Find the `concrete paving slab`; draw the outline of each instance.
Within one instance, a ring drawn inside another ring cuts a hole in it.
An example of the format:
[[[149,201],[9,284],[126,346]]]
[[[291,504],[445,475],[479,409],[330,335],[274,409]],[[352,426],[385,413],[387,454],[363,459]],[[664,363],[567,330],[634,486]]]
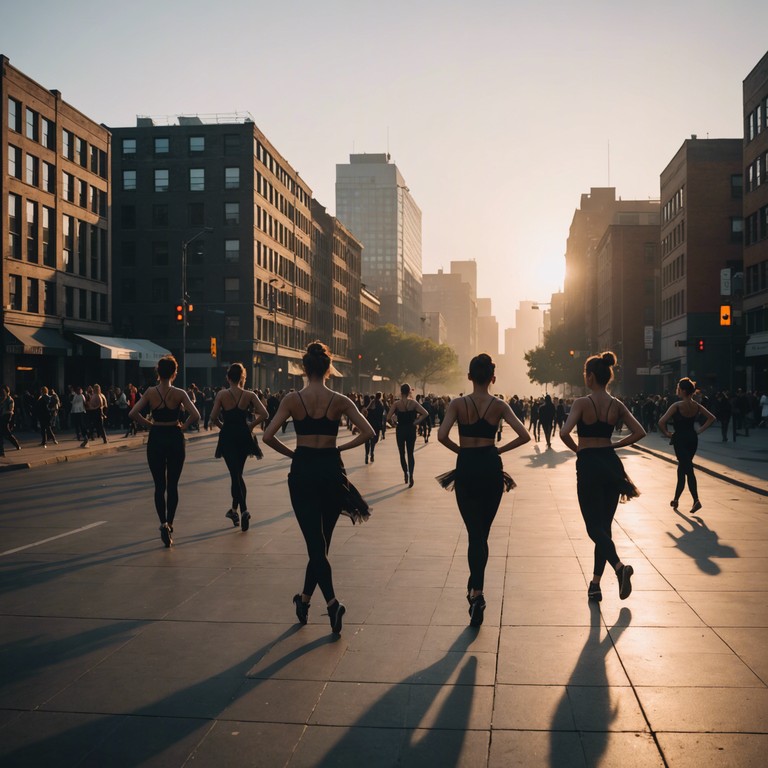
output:
[[[685,734],[659,733],[657,738],[667,764],[671,768],[721,768],[725,766],[738,766],[738,768],[764,768],[766,761],[766,753],[768,749],[768,734],[703,734],[699,733]]]

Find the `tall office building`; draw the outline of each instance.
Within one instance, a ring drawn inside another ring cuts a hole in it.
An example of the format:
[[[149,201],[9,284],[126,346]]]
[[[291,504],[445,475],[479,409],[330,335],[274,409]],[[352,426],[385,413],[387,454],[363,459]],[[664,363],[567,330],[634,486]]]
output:
[[[391,323],[408,332],[420,333],[422,325],[422,214],[397,166],[391,162],[389,154],[351,154],[349,164],[336,164],[336,215],[363,245],[362,268],[362,281],[381,301],[380,323]]]
[[[85,352],[83,335],[111,333],[109,216],[110,206],[109,162],[111,136],[108,130],[64,101],[58,91],[45,88],[9,64],[9,58],[0,55],[0,156],[1,160],[0,232],[2,237],[0,322],[3,326],[0,379],[16,391],[52,385],[61,391],[66,384],[98,380],[94,376],[103,372],[97,347]]]

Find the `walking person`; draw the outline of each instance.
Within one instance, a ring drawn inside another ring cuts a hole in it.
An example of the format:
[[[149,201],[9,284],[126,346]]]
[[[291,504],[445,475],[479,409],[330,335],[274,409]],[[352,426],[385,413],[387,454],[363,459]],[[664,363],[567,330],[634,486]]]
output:
[[[240,363],[232,363],[227,372],[228,388],[220,390],[214,400],[210,417],[210,422],[221,429],[215,456],[223,458],[230,474],[232,505],[224,515],[230,519],[235,527],[241,526],[243,532],[248,531],[251,516],[247,509],[247,491],[243,476],[246,460],[250,455],[262,460],[263,456],[253,429],[260,423],[268,418],[268,412],[255,393],[244,389],[246,374],[245,367]],[[256,415],[249,425],[249,416],[252,409]]]
[[[86,417],[86,428],[87,432],[81,445],[83,448],[88,446],[89,439],[95,439],[96,436],[100,436],[105,445],[108,441],[104,427],[104,422],[106,417],[107,401],[102,392],[99,384],[94,384],[90,394],[86,399],[85,409]]]
[[[374,453],[376,445],[382,432],[382,427],[386,411],[382,398],[383,396],[381,391],[377,391],[365,410],[366,417],[374,432],[373,437],[365,442],[365,464],[373,463],[375,459]]]
[[[199,420],[199,413],[184,389],[174,387],[173,383],[179,368],[174,357],[168,355],[159,360],[157,366],[158,385],[148,388],[129,413],[129,417],[150,430],[147,445],[147,461],[155,484],[154,501],[160,524],[161,539],[167,549],[172,545],[173,524],[179,500],[178,485],[185,459],[185,443],[184,432],[193,423]],[[142,414],[148,407],[151,412],[151,421]],[[186,419],[181,423],[182,408],[186,413]]]
[[[70,403],[70,418],[78,441],[87,441],[87,436],[85,420],[86,414],[86,399],[81,386],[77,386],[73,392]]]
[[[694,514],[702,508],[698,495],[697,482],[694,471],[693,461],[698,445],[698,435],[710,427],[717,417],[693,399],[696,388],[696,384],[690,378],[686,377],[679,380],[677,387],[677,394],[681,399],[671,405],[658,422],[659,429],[672,443],[678,463],[675,493],[670,505],[673,509],[678,510],[679,500],[687,481],[689,490],[693,499],[693,506],[688,514]],[[671,421],[674,428],[673,434],[668,431],[667,425]],[[704,423],[699,425],[699,420],[702,415],[705,419]]]
[[[539,421],[545,437],[547,448],[551,448],[551,440],[553,428],[556,417],[556,409],[549,394],[546,394],[543,402],[539,408]]]
[[[396,430],[396,440],[399,453],[401,467],[404,474],[404,482],[412,488],[414,484],[413,473],[415,466],[414,450],[418,424],[429,416],[427,411],[417,402],[413,398],[413,390],[409,384],[405,383],[400,387],[401,397],[393,402],[387,415],[387,420]]]
[[[731,406],[729,394],[725,391],[719,391],[716,396],[716,401],[715,410],[716,416],[720,423],[722,442],[728,442],[728,429],[731,418]]]
[[[58,446],[58,442],[52,428],[51,405],[51,397],[46,386],[41,387],[39,396],[35,402],[35,413],[41,436],[41,441],[40,446],[46,448],[48,439]]]
[[[507,403],[491,394],[488,389],[495,381],[495,365],[488,354],[480,354],[470,361],[468,377],[474,387],[471,394],[451,400],[438,431],[438,441],[458,454],[455,470],[437,478],[441,485],[450,490],[453,483],[459,510],[467,530],[469,575],[467,586],[467,596],[471,626],[480,626],[483,622],[486,603],[484,596],[484,577],[489,554],[488,539],[504,490],[509,491],[515,484],[511,477],[504,472],[500,454],[514,449],[530,441],[532,437]],[[515,438],[503,444],[496,445],[494,440],[500,421],[506,421],[516,433]],[[451,427],[458,422],[459,444],[450,438]]]
[[[302,361],[308,383],[299,391],[291,392],[284,397],[264,433],[264,443],[292,460],[288,483],[292,506],[306,544],[308,559],[302,592],[293,597],[297,618],[302,625],[307,623],[311,597],[318,585],[326,602],[332,632],[339,635],[346,608],[336,597],[328,554],[333,531],[341,513],[347,514],[353,522],[368,519],[368,506],[348,480],[340,454],[363,444],[374,436],[374,430],[352,400],[327,388],[326,383],[330,373],[331,355],[326,345],[316,341],[308,345]],[[290,417],[293,421],[296,437],[296,447],[293,451],[276,436],[280,428]],[[347,416],[359,431],[347,441],[337,445],[339,425],[343,416]]]
[[[15,402],[11,396],[10,389],[6,384],[0,390],[0,456],[5,456],[4,443],[5,439],[12,444],[17,451],[22,449],[18,441],[12,433],[12,427],[15,409]]]
[[[564,443],[577,454],[576,464],[578,500],[589,538],[594,542],[594,565],[592,579],[588,587],[588,600],[600,601],[602,597],[600,583],[607,561],[612,566],[618,579],[620,600],[626,599],[632,591],[633,566],[621,563],[612,539],[611,527],[620,498],[631,499],[640,494],[627,475],[615,449],[630,445],[645,437],[646,432],[624,403],[608,394],[607,388],[613,378],[613,369],[617,359],[612,351],[588,357],[584,369],[584,380],[591,393],[574,401],[560,435]],[[612,442],[612,435],[619,418],[628,427],[629,434],[616,442]],[[578,435],[578,446],[570,434],[575,427]]]

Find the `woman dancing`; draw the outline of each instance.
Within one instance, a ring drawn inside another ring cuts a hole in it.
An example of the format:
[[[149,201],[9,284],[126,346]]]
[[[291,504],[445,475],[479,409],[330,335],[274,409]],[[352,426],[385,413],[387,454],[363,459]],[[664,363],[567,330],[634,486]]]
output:
[[[401,394],[400,399],[393,402],[387,415],[387,420],[396,430],[396,440],[400,458],[401,467],[404,473],[404,481],[412,488],[414,484],[413,471],[415,466],[414,451],[418,424],[428,417],[428,413],[412,396],[413,391],[409,384],[405,383],[400,388]]]
[[[170,355],[159,359],[157,366],[158,385],[148,388],[129,413],[129,417],[150,430],[147,445],[147,459],[155,486],[154,501],[160,524],[160,536],[166,548],[172,545],[173,522],[178,504],[178,484],[185,460],[185,441],[183,433],[193,423],[199,420],[199,413],[185,391],[172,385],[178,370],[176,359]],[[143,414],[147,406],[151,411],[152,420],[147,419]],[[187,415],[183,423],[180,422],[182,408]]]
[[[263,442],[292,460],[288,483],[292,505],[306,544],[309,559],[302,592],[293,597],[297,618],[302,625],[307,623],[311,597],[318,584],[325,599],[332,632],[339,635],[346,607],[336,598],[328,555],[332,534],[340,514],[347,514],[354,522],[368,519],[368,506],[347,479],[340,453],[356,447],[373,438],[374,431],[366,418],[349,398],[329,390],[326,385],[331,365],[331,355],[326,345],[316,341],[308,345],[303,361],[307,382],[303,389],[288,394],[282,399],[275,415],[264,432]],[[277,438],[277,432],[289,418],[293,420],[296,437],[296,449],[292,450]],[[342,416],[347,416],[358,431],[348,442],[337,445],[338,430]]]
[[[612,522],[621,496],[629,500],[639,495],[639,491],[629,479],[615,449],[630,445],[645,437],[646,432],[624,404],[610,395],[606,389],[612,378],[616,357],[612,351],[588,357],[584,369],[585,384],[591,391],[589,396],[575,399],[559,436],[567,446],[576,453],[577,489],[578,500],[589,538],[595,543],[593,576],[588,588],[588,600],[600,601],[602,597],[600,582],[607,562],[611,564],[618,578],[620,599],[626,599],[632,591],[631,577],[633,573],[633,566],[623,564],[619,558],[611,534]],[[630,434],[614,443],[611,436],[619,419],[629,428]],[[578,446],[570,435],[575,426],[579,439]]]
[[[693,506],[688,514],[693,514],[703,508],[698,496],[697,482],[694,472],[693,461],[698,445],[698,435],[710,427],[717,417],[692,398],[697,386],[690,378],[686,377],[679,380],[677,387],[677,394],[681,399],[671,405],[658,423],[660,431],[667,437],[671,439],[678,462],[677,475],[677,483],[673,499],[669,505],[676,510],[687,479],[689,490],[693,498]],[[667,425],[671,420],[675,433],[670,433],[667,429]],[[698,418],[703,415],[706,421],[697,428]]]
[[[227,372],[228,388],[220,390],[215,397],[209,423],[220,426],[221,430],[216,451],[216,458],[223,457],[231,477],[231,488],[232,504],[225,516],[230,519],[235,527],[241,526],[243,532],[248,530],[251,516],[247,509],[246,495],[247,491],[243,475],[246,460],[250,455],[262,460],[263,454],[252,431],[254,427],[269,417],[267,411],[255,392],[244,390],[246,375],[244,366],[240,363],[232,363]],[[255,412],[256,416],[249,426],[248,419],[251,408]]]
[[[530,441],[532,437],[507,403],[491,394],[488,389],[495,381],[495,365],[488,354],[480,354],[470,361],[468,378],[473,384],[473,394],[451,400],[439,428],[437,440],[457,454],[456,469],[437,478],[441,485],[448,489],[455,488],[457,503],[468,534],[468,560],[470,572],[467,587],[467,596],[471,626],[480,626],[483,622],[486,603],[483,592],[485,570],[489,556],[488,539],[503,493],[514,487],[514,481],[503,470],[500,454],[514,449]],[[497,446],[494,441],[500,421],[506,421],[517,435],[514,439]],[[450,433],[453,423],[458,423],[459,445],[451,439]]]

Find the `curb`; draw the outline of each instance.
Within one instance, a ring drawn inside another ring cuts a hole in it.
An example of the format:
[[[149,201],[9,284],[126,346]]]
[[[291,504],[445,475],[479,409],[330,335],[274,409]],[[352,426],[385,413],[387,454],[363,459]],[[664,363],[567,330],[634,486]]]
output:
[[[740,479],[732,477],[710,467],[700,463],[694,462],[693,466],[697,470],[741,488],[755,493],[762,496],[768,496],[768,489]],[[677,464],[677,459],[665,453],[656,451],[640,445],[635,444],[631,447],[636,450],[658,458],[675,465]]]
[[[101,445],[62,454],[33,460],[26,462],[20,462],[0,465],[0,474],[13,471],[28,469],[57,464],[82,461],[96,456],[108,455],[142,448],[147,444],[148,435],[142,435],[141,440],[135,440],[130,443]],[[193,437],[187,437],[189,441],[218,436],[218,432],[210,431],[205,433],[197,434]]]

